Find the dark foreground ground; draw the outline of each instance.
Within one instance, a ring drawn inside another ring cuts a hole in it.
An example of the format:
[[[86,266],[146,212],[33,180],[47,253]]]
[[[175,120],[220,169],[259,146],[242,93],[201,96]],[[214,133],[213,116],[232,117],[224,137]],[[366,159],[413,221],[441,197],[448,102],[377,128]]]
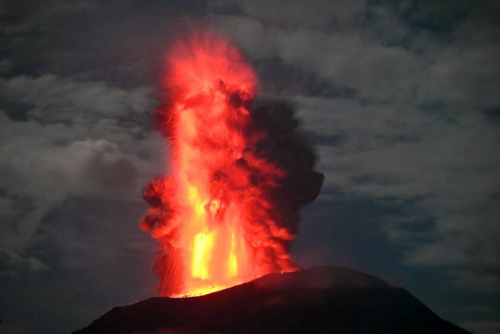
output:
[[[74,332],[74,334],[152,333],[159,334],[220,334],[224,333],[245,334],[297,333],[374,334],[410,334],[417,333],[464,334],[468,332],[440,318],[418,300],[402,288],[395,287],[373,276],[339,267],[316,267],[311,269],[283,274],[271,274],[250,282],[208,295],[198,297],[174,299],[168,298],[152,298],[132,305],[114,308],[84,329]]]

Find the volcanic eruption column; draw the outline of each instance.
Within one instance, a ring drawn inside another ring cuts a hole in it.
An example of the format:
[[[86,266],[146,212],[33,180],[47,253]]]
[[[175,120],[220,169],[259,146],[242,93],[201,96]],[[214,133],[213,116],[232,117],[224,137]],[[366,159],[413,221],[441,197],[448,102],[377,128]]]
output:
[[[296,234],[299,220],[299,207],[313,200],[318,194],[323,181],[323,175],[314,171],[315,155],[307,141],[295,132],[299,124],[290,106],[280,101],[254,102],[257,85],[256,76],[239,51],[221,37],[213,33],[196,32],[186,41],[175,44],[167,56],[167,70],[163,80],[164,90],[164,104],[155,113],[157,126],[170,141],[171,159],[168,174],[153,180],[145,187],[144,197],[151,205],[140,223],[142,229],[149,232],[161,244],[153,268],[159,279],[159,292],[163,296],[202,295],[248,281],[272,272],[294,271],[298,267],[290,256],[289,248]]]

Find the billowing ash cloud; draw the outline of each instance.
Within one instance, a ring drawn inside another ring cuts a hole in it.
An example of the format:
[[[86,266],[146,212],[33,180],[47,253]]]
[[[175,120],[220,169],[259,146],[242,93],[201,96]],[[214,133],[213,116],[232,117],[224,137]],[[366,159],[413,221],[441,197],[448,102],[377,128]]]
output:
[[[251,112],[254,128],[267,133],[267,137],[259,141],[255,146],[256,154],[274,163],[286,172],[286,177],[281,179],[280,186],[272,190],[273,201],[279,205],[276,213],[279,217],[278,221],[292,233],[296,234],[299,221],[299,207],[313,201],[319,194],[324,179],[324,175],[314,170],[317,158],[312,143],[300,133],[300,123],[291,104],[282,100],[258,99],[251,105]]]
[[[256,80],[253,71],[238,51],[217,35],[195,33],[189,42],[177,44],[169,56],[169,70],[165,80],[166,91],[164,105],[156,112],[156,123],[164,135],[170,139],[172,152],[171,173],[152,181],[146,188],[144,197],[152,206],[141,222],[141,227],[159,241],[161,247],[154,269],[160,279],[160,294],[165,295],[206,293],[256,278],[271,272],[289,271],[298,268],[288,251],[298,231],[299,208],[318,196],[324,177],[314,170],[316,159],[312,146],[298,131],[300,123],[290,104],[278,100],[254,99]]]

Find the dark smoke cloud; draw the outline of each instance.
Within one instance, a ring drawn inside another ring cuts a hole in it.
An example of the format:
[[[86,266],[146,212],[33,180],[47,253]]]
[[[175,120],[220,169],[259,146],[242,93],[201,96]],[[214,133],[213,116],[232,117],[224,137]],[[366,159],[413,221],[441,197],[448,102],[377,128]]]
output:
[[[267,134],[266,138],[256,144],[256,154],[274,163],[287,172],[286,177],[281,180],[281,186],[273,189],[272,194],[274,200],[279,206],[279,213],[281,217],[277,221],[282,222],[283,226],[288,228],[292,233],[296,233],[299,220],[299,214],[298,209],[302,206],[313,201],[318,196],[324,180],[324,175],[314,170],[317,159],[312,143],[300,133],[300,121],[297,117],[291,104],[282,100],[258,99],[251,105],[251,112],[254,126],[260,130],[264,130]]]

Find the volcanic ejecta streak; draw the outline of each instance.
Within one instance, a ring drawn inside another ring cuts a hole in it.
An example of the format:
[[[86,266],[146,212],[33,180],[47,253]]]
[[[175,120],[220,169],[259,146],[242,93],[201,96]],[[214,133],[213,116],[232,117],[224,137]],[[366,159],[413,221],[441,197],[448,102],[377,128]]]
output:
[[[151,205],[140,224],[144,231],[148,231],[161,244],[153,268],[159,279],[159,291],[162,296],[202,295],[248,281],[272,272],[284,272],[298,269],[288,250],[298,230],[299,207],[317,198],[324,176],[313,170],[316,158],[309,143],[296,133],[299,123],[288,104],[278,101],[254,101],[258,82],[253,70],[238,50],[221,37],[213,33],[194,32],[187,41],[175,44],[167,56],[167,69],[163,81],[164,88],[163,105],[155,114],[158,129],[170,140],[171,164],[169,173],[151,181],[145,188],[144,197]]]

